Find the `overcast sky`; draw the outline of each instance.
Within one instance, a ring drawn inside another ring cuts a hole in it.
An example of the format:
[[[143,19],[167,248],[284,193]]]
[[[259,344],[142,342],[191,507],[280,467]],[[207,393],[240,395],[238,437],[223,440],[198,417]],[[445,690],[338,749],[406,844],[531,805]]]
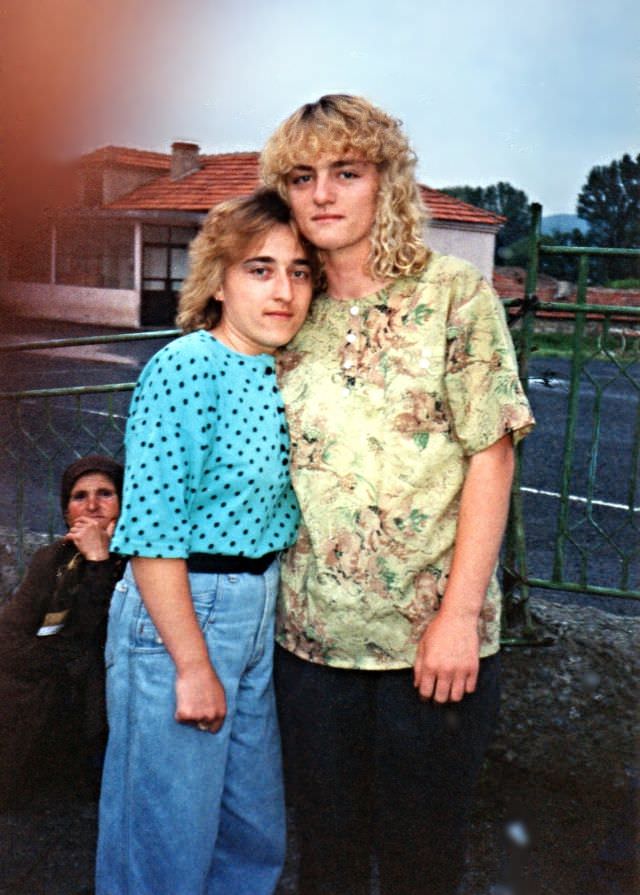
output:
[[[457,184],[486,185],[505,179],[543,204],[545,213],[574,212],[576,197],[591,167],[640,150],[640,4],[635,0],[325,0],[62,0],[23,0],[28,10],[17,27],[15,69],[27,88],[39,96],[29,114],[42,120],[55,109],[59,133],[49,128],[47,139],[72,153],[111,143],[167,151],[175,138],[195,140],[205,152],[259,149],[274,126],[296,107],[331,91],[361,94],[402,119],[419,159],[419,180],[434,187]],[[40,65],[40,81],[32,74]]]

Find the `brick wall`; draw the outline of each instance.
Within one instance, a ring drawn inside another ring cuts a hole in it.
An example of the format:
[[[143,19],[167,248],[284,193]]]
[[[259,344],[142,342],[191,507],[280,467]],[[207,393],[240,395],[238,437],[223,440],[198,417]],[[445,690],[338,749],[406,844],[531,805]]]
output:
[[[503,298],[519,298],[523,297],[526,275],[526,271],[522,268],[510,267],[498,267],[494,269],[493,284],[498,294]],[[589,303],[603,305],[611,305],[640,308],[640,290],[619,290],[600,287],[589,287],[587,295]],[[536,293],[541,302],[558,301],[575,302],[576,285],[559,281],[547,275],[541,274],[538,280]]]

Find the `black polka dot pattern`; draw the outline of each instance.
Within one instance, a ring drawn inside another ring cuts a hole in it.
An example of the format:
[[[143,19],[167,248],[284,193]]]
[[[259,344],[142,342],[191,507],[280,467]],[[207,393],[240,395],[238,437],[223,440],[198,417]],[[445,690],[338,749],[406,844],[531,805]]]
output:
[[[112,549],[123,554],[165,558],[185,557],[194,552],[255,557],[290,546],[295,539],[299,517],[298,505],[288,477],[289,438],[271,356],[245,356],[232,351],[202,330],[176,339],[156,354],[142,372],[131,402],[126,434],[126,469],[122,511],[112,543]]]

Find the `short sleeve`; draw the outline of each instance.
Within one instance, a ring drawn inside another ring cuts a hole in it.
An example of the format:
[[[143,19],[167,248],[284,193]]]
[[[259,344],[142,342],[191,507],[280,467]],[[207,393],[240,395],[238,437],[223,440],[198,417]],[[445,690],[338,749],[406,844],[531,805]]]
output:
[[[473,268],[468,267],[456,280],[447,329],[447,361],[445,377],[446,392],[456,437],[467,456],[486,449],[505,435],[511,432],[515,444],[529,432],[535,423],[530,406],[519,379],[516,358],[503,307],[495,293]]]
[[[126,468],[122,512],[110,547],[114,552],[152,557],[184,558],[189,555],[191,534],[190,506],[210,450],[214,400],[214,391],[207,365],[201,357],[184,353],[178,340],[150,359],[140,378],[133,397],[126,431]]]

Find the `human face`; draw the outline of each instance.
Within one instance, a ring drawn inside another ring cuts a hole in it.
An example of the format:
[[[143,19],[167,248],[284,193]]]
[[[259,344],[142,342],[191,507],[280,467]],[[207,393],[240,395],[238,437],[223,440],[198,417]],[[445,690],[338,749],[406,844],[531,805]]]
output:
[[[222,285],[214,297],[222,303],[222,318],[212,333],[225,344],[238,352],[250,355],[264,353],[273,354],[277,348],[289,342],[304,322],[312,296],[311,266],[299,241],[287,225],[276,224],[261,242],[250,245],[241,259],[226,269]]]
[[[309,241],[328,253],[346,253],[367,257],[370,245],[370,236],[376,215],[380,177],[376,164],[354,157],[321,154],[312,164],[298,164],[287,174],[287,184],[290,204],[299,228]]]
[[[120,503],[116,489],[111,479],[102,473],[88,473],[79,477],[73,485],[66,510],[66,522],[70,529],[79,518],[87,518],[96,520],[101,528],[106,529],[111,522],[117,520],[120,510]]]

